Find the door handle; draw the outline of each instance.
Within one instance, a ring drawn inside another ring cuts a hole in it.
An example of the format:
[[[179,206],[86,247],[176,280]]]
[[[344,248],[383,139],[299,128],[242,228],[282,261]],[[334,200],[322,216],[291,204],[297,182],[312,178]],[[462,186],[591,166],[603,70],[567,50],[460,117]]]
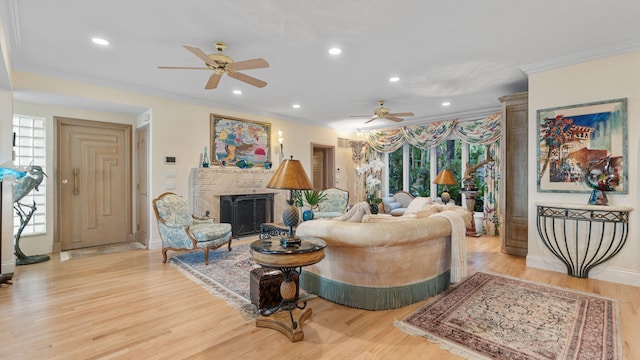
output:
[[[74,180],[74,195],[76,195],[77,196],[79,192],[78,178],[79,174],[79,170],[78,168],[74,168],[73,170]]]

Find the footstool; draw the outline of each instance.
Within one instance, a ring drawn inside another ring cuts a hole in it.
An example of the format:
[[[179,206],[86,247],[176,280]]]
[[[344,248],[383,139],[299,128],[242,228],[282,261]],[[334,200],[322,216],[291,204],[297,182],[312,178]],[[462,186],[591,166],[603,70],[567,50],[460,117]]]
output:
[[[250,295],[251,303],[260,309],[264,309],[276,307],[281,304],[282,298],[280,292],[280,285],[283,280],[283,274],[278,270],[263,268],[257,268],[250,271]],[[296,285],[296,299],[299,295],[299,273],[295,270],[291,275],[291,276]]]

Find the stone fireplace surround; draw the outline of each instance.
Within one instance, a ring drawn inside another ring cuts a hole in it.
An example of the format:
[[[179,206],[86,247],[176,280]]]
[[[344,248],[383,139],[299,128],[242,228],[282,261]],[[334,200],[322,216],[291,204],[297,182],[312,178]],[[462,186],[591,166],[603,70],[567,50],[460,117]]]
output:
[[[191,168],[189,182],[189,205],[194,215],[203,216],[209,211],[209,216],[217,222],[220,222],[220,196],[241,195],[274,194],[274,222],[282,222],[282,214],[286,205],[287,191],[266,188],[267,183],[275,173],[275,169],[254,168],[248,169],[241,169],[234,166],[227,167]]]

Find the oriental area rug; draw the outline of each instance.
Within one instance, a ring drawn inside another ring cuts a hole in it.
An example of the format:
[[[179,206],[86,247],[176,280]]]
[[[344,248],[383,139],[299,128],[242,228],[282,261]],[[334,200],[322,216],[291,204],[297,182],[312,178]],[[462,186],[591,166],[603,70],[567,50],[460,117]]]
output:
[[[209,264],[205,266],[203,250],[169,257],[168,262],[176,267],[187,277],[205,288],[211,293],[223,299],[231,306],[250,319],[256,319],[258,315],[258,308],[251,303],[250,296],[250,270],[261,267],[253,261],[250,251],[250,241],[237,244],[233,242],[231,252],[224,246],[209,252]],[[300,289],[300,299],[308,299],[314,296]]]
[[[410,334],[422,336],[455,354],[470,359],[507,359],[511,360],[528,359],[622,359],[618,304],[616,300],[607,299],[594,294],[574,291],[492,274],[476,273],[460,284],[447,290],[403,320],[395,323],[398,328]]]
[[[209,265],[204,265],[204,251],[197,251],[169,257],[168,262],[177,267],[187,277],[205,288],[211,293],[223,299],[230,305],[244,315],[252,319],[256,318],[258,314],[257,309],[250,301],[250,271],[260,266],[254,262],[250,252],[249,243],[232,244],[232,250],[228,251],[226,245],[209,252]]]

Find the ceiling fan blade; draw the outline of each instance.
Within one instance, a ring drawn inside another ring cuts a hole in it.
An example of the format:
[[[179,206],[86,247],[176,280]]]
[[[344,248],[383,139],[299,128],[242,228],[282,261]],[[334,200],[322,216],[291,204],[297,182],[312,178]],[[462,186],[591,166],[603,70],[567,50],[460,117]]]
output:
[[[234,71],[254,69],[265,68],[269,68],[269,63],[265,60],[261,58],[246,60],[232,63],[227,66],[227,69],[234,70]]]
[[[209,68],[203,67],[182,67],[164,66],[160,66],[157,68],[162,69],[178,69],[197,70],[209,70]]]
[[[210,57],[201,50],[198,48],[192,46],[184,45],[183,47],[190,51],[192,53],[197,56],[201,59],[206,63],[210,65],[215,66],[217,65]]]
[[[410,112],[405,112],[401,113],[391,113],[387,115],[390,116],[398,116],[402,117],[409,116],[414,116],[414,113]]]
[[[348,117],[369,117],[372,115],[367,114],[369,115],[352,115]]]
[[[378,119],[378,117],[376,116],[372,118],[365,122],[364,124],[367,124],[373,121],[374,120]]]
[[[259,88],[266,87],[267,83],[263,81],[253,77],[247,75],[242,73],[230,71],[228,74],[231,77],[249,84],[255,86]]]
[[[385,118],[392,121],[399,122],[403,121],[404,119],[393,116],[390,115],[392,114],[388,114]]]
[[[205,89],[213,89],[217,88],[219,82],[221,78],[221,74],[215,73],[213,73],[210,77],[205,87]]]

